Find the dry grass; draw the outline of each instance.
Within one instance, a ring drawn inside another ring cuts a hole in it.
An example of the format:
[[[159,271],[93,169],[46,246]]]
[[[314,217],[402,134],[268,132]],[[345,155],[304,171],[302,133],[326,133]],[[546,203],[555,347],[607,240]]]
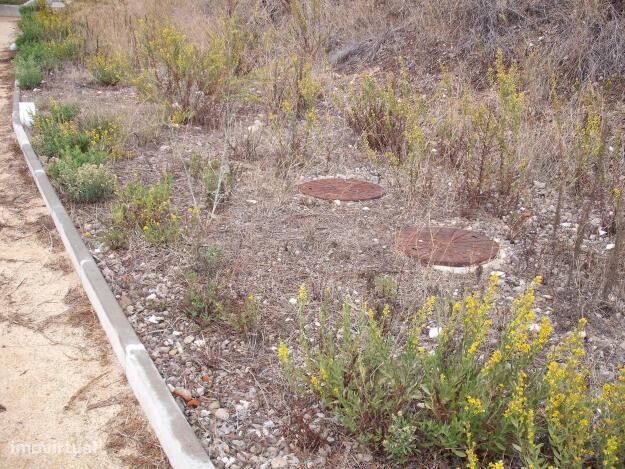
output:
[[[106,449],[117,457],[125,467],[152,469],[166,469],[171,467],[156,438],[147,424],[144,416],[139,406],[136,404],[131,406],[127,406],[108,422],[105,429],[107,434]],[[129,394],[124,396],[118,396],[119,401],[133,402],[135,397]]]

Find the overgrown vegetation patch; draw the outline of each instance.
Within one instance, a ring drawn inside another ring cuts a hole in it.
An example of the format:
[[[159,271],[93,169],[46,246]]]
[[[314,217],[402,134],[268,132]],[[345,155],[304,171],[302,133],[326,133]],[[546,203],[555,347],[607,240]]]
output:
[[[55,12],[47,6],[45,0],[41,0],[30,6],[21,8],[21,17],[18,25],[22,33],[16,41],[17,51],[15,60],[16,78],[22,89],[31,89],[39,85],[44,77],[44,73],[59,66],[62,61],[76,57],[80,50],[82,42],[72,23],[70,16],[65,13]]]
[[[72,214],[124,309],[166,380],[184,398],[185,413],[219,466],[312,466],[621,467],[625,462],[623,312],[625,308],[624,121],[621,47],[625,15],[614,2],[519,2],[515,3],[391,1],[216,1],[206,10],[190,0],[132,1],[120,3],[74,2],[66,12],[54,12],[40,3],[23,11],[16,63],[19,84],[43,112],[35,120],[33,141],[51,179],[72,204]],[[465,276],[437,272],[395,249],[406,226],[448,227],[486,235],[497,259]],[[297,193],[303,182],[331,178],[361,181],[385,197],[360,202],[313,199]],[[290,294],[305,283],[297,298]]]
[[[330,303],[323,304],[318,314],[319,329],[313,334],[307,326],[308,298],[306,288],[302,286],[298,298],[299,333],[297,355],[293,356],[284,341],[279,345],[277,353],[290,383],[301,392],[312,392],[335,414],[343,425],[365,442],[383,449],[389,457],[403,464],[426,451],[444,452],[450,459],[466,458],[468,468],[481,464],[499,468],[513,455],[526,467],[577,467],[584,461],[593,461],[596,466],[610,467],[623,456],[618,442],[624,425],[625,369],[614,383],[606,384],[603,391],[595,394],[587,384],[589,370],[583,345],[585,319],[557,346],[544,353],[553,328],[546,316],[539,322],[533,309],[536,281],[503,312],[505,318],[502,330],[493,330],[491,316],[496,306],[497,275],[493,275],[485,292],[454,301],[444,298],[430,297],[413,315],[409,329],[399,332],[391,307],[387,304],[380,312],[366,305],[359,307],[346,299],[337,322],[331,323]],[[432,314],[439,320],[434,342],[424,339],[424,324]]]
[[[79,111],[78,106],[73,104],[58,104],[51,101],[48,112],[36,116],[34,128],[37,133],[35,144],[37,151],[43,156],[50,158],[47,169],[49,175],[72,201],[90,203],[106,199],[112,196],[116,186],[116,177],[105,164],[109,155],[105,150],[108,147],[101,145],[101,140],[98,136],[102,134],[102,129],[98,128],[88,130],[80,128],[75,119]]]

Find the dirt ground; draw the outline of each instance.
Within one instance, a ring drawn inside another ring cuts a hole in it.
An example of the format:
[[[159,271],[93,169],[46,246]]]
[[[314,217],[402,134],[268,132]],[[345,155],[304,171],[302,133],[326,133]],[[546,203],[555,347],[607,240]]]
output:
[[[0,180],[0,371],[0,466],[15,468],[35,467],[42,468],[162,467],[168,465],[148,428],[92,310],[82,291],[44,204],[32,182],[25,163],[14,141],[11,123],[12,67],[8,47],[16,32],[14,20],[3,18],[0,22]]]

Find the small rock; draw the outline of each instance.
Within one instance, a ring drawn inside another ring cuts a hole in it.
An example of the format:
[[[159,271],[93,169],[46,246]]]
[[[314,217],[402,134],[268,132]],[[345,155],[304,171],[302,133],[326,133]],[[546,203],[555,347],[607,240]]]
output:
[[[173,394],[178,396],[185,400],[187,402],[192,400],[193,399],[191,394],[187,389],[179,387],[178,387],[174,389]]]
[[[434,338],[438,337],[442,329],[441,327],[430,327],[429,330],[428,334],[429,338]]]
[[[229,419],[230,416],[227,410],[223,408],[218,408],[214,413],[215,417],[219,419],[224,421]]]
[[[274,469],[282,468],[286,468],[290,465],[289,464],[286,458],[282,457],[276,457],[271,460],[271,468]]]

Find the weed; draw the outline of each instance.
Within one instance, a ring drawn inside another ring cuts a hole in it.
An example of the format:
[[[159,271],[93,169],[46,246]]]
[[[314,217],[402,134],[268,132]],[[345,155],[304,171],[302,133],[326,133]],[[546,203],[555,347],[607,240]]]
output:
[[[117,200],[111,209],[114,224],[121,229],[133,229],[139,231],[149,243],[159,245],[177,241],[181,234],[177,211],[171,202],[171,177],[165,176],[161,182],[149,186],[145,186],[139,182],[130,183],[120,189],[117,193]]]
[[[112,227],[104,232],[101,236],[102,241],[106,244],[109,248],[114,250],[127,249],[129,245],[127,231],[116,227]]]
[[[395,417],[389,427],[387,436],[382,443],[385,451],[389,456],[392,459],[402,462],[407,458],[413,455],[417,452],[417,436],[416,434],[417,426],[400,411]]]
[[[114,86],[123,81],[127,77],[130,66],[128,57],[120,53],[114,54],[108,54],[98,53],[88,58],[86,64],[88,69],[96,81],[101,84],[107,86]]]
[[[250,336],[258,330],[262,316],[262,311],[261,306],[254,296],[250,294],[246,298],[240,310],[231,312],[228,318],[228,322],[234,329],[248,337]]]
[[[218,160],[210,160],[202,172],[202,182],[206,198],[209,203],[214,206],[221,204],[231,189],[232,179],[228,166],[222,163]]]
[[[214,277],[218,269],[220,258],[220,249],[214,246],[197,246],[195,249],[195,271],[207,277]]]
[[[398,286],[394,279],[387,275],[380,275],[373,278],[374,289],[375,295],[380,298],[389,303],[393,303],[397,296],[398,292]]]
[[[199,322],[203,325],[207,325],[212,321],[222,317],[224,310],[224,306],[218,295],[217,285],[212,282],[204,282],[199,273],[193,271],[186,274],[186,280],[187,288],[183,302],[183,309],[190,318]]]
[[[396,76],[389,73],[384,84],[379,84],[373,77],[366,75],[359,87],[351,89],[347,99],[346,110],[346,116],[348,125],[361,136],[367,148],[385,153],[391,162],[403,162],[407,151],[406,140],[408,133],[416,124],[422,113],[422,103],[411,93],[409,85],[404,75]]]
[[[343,305],[342,318],[337,324],[330,324],[323,307],[318,318],[321,328],[313,341],[304,323],[308,300],[303,286],[298,297],[299,317],[299,357],[293,357],[284,342],[278,349],[280,361],[296,388],[314,394],[334,413],[342,424],[362,441],[384,448],[388,455],[401,461],[422,450],[434,448],[450,456],[467,458],[470,466],[476,466],[478,457],[483,461],[499,459],[503,455],[516,454],[526,466],[541,467],[550,463],[563,467],[576,467],[591,460],[593,434],[613,420],[592,422],[592,395],[586,384],[581,338],[584,322],[559,346],[547,356],[547,366],[541,365],[551,330],[551,323],[545,318],[535,328],[534,295],[539,279],[513,302],[502,335],[493,333],[489,316],[495,304],[497,279],[494,275],[484,294],[473,294],[449,306],[432,297],[413,315],[408,335],[398,337],[388,325],[390,310],[377,317],[371,308],[356,312],[348,302]],[[435,345],[421,344],[422,328],[435,307],[446,320]],[[615,427],[604,432],[601,444],[610,457],[614,452]],[[611,406],[621,406],[617,392],[611,392]]]

